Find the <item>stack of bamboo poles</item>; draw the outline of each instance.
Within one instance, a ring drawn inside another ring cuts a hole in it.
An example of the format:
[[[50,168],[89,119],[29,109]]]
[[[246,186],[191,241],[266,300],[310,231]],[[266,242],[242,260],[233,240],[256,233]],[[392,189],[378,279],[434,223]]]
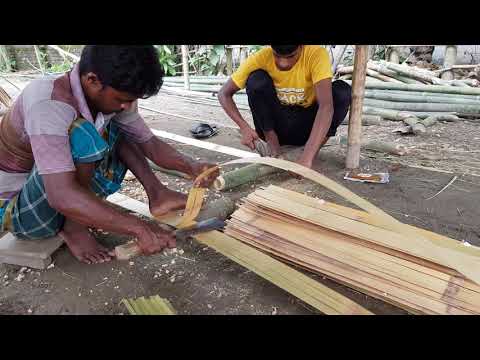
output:
[[[428,240],[430,245],[419,250],[419,243],[411,237],[389,229],[370,213],[340,206],[271,185],[265,189],[257,190],[244,199],[242,206],[234,213],[226,228],[226,234],[291,263],[324,275],[337,282],[404,309],[413,314],[480,314],[480,286],[456,270],[446,265],[446,261],[457,264],[465,270],[467,263],[473,268],[479,264],[480,248],[472,246],[468,247],[457,241],[428,231],[405,225],[409,235],[413,233]]]
[[[164,77],[164,86],[161,88],[171,92],[176,90],[178,94],[179,93],[193,97],[203,97],[200,93],[211,93],[208,97],[211,101],[213,98],[217,104],[218,100],[212,96],[217,94],[225,82],[230,78],[225,76],[189,76],[189,83],[190,91],[178,91],[184,87],[184,77]],[[248,103],[245,90],[243,89],[234,95],[236,103],[247,107]]]
[[[416,134],[425,133],[429,127],[440,121],[458,121],[462,119],[475,119],[480,118],[480,94],[479,81],[475,79],[444,80],[439,78],[442,73],[404,65],[395,64],[383,61],[377,62],[369,61],[367,67],[367,79],[363,111],[364,115],[377,115],[389,120],[402,121]],[[353,66],[343,66],[336,71],[340,79],[350,82]]]

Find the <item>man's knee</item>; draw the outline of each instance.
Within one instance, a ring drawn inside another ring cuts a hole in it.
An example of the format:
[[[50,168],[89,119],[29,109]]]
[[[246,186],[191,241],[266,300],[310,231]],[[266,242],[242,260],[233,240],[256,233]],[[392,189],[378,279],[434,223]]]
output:
[[[251,73],[248,78],[246,84],[246,92],[252,94],[262,92],[273,87],[273,81],[270,76],[266,71],[262,70],[256,70]]]
[[[108,149],[108,144],[100,135],[94,125],[89,121],[82,119],[77,119],[72,124],[69,131],[70,144],[72,156],[74,163],[90,163],[95,162],[103,158]]]
[[[333,100],[335,105],[339,105],[348,107],[350,105],[352,96],[352,91],[351,86],[347,83],[341,80],[337,80],[332,83],[332,94]]]

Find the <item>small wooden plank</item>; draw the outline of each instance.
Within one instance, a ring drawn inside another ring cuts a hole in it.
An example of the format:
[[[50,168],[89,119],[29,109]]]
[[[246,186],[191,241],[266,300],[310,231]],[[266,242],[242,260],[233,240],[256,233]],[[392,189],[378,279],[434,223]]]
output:
[[[7,231],[0,239],[0,263],[4,263],[40,269],[44,269],[51,264],[51,255],[63,244],[63,240],[61,237],[57,236],[41,240],[29,240],[31,241],[17,239],[14,235]]]

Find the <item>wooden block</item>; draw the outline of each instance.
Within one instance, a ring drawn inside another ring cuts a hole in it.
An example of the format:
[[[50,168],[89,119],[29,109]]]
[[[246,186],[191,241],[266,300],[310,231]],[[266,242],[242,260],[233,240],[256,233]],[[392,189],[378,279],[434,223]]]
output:
[[[18,256],[9,255],[9,256],[0,255],[0,263],[22,266],[36,269],[43,270],[47,268],[52,262],[51,256],[46,259],[36,258],[32,257]]]
[[[57,236],[42,240],[34,240],[30,241],[17,239],[12,233],[6,233],[0,239],[0,263],[4,263],[30,267],[40,269],[46,268],[51,262],[51,256],[63,243],[63,239],[59,236]]]

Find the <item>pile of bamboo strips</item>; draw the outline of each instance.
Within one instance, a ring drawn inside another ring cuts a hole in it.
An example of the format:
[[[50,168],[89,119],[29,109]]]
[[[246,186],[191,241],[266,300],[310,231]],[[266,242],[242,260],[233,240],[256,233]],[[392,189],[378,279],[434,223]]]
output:
[[[131,315],[175,315],[177,314],[175,310],[167,299],[160,298],[157,294],[147,299],[143,297],[136,299],[123,299],[122,302],[125,306]]]
[[[320,274],[356,290],[404,309],[413,314],[480,314],[480,286],[444,262],[460,264],[464,271],[467,263],[473,267],[478,266],[480,258],[480,248],[464,245],[460,242],[425,230],[402,224],[400,228],[405,228],[405,233],[386,228],[376,216],[371,213],[340,206],[271,185],[265,189],[260,189],[247,196],[226,227],[226,234],[291,263]],[[409,235],[413,234],[429,240],[422,244]]]

